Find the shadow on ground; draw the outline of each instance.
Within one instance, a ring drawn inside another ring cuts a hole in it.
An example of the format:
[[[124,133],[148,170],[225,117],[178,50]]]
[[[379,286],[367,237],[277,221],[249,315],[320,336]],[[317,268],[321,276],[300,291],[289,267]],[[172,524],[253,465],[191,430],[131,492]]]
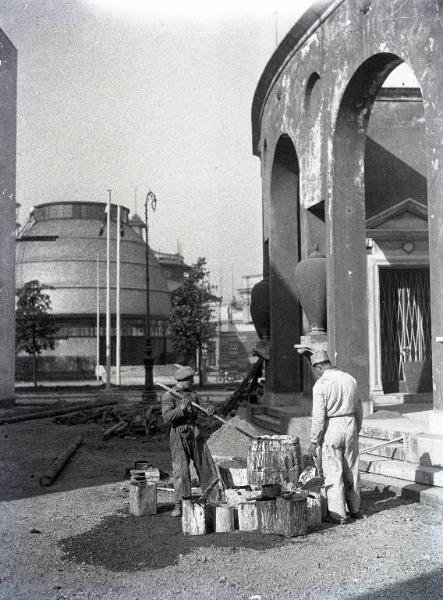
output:
[[[393,584],[384,588],[352,596],[352,600],[379,600],[383,599],[390,600],[440,600],[442,597],[441,593],[443,589],[443,569],[437,569],[425,575]]]
[[[183,536],[181,529],[181,520],[172,518],[169,513],[171,505],[160,505],[158,514],[153,516],[137,517],[124,513],[107,516],[93,528],[78,535],[62,539],[59,544],[64,554],[65,560],[102,566],[113,571],[121,572],[125,571],[130,572],[146,569],[157,569],[175,564],[181,555],[185,555],[200,547],[227,547],[233,549],[245,548],[260,551],[307,539],[309,537],[289,539],[276,535],[265,535],[255,532],[214,533],[201,536]],[[369,519],[376,513],[410,503],[388,492],[367,491],[362,493],[362,506]],[[316,533],[321,535],[332,527],[345,527],[324,523]]]
[[[79,535],[63,539],[59,544],[67,560],[99,566],[118,572],[126,571],[131,572],[146,569],[159,569],[175,563],[181,555],[187,554],[197,547],[226,547],[234,549],[245,548],[259,551],[286,544],[286,539],[276,535],[264,535],[254,532],[213,533],[202,536],[184,536],[181,531],[181,520],[172,518],[169,513],[171,506],[164,506],[159,514],[141,518],[126,514],[108,516],[92,529]],[[113,540],[111,545],[108,540]]]

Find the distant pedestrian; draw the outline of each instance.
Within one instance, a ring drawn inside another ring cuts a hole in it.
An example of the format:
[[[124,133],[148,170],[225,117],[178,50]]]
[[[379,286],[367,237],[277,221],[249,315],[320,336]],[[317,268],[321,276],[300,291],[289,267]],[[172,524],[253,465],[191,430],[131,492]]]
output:
[[[194,374],[194,369],[188,366],[183,366],[176,371],[175,376],[177,383],[173,390],[181,397],[179,398],[170,392],[165,393],[162,398],[162,414],[164,422],[170,425],[170,444],[172,459],[175,505],[172,516],[177,517],[182,515],[182,498],[191,496],[190,460],[192,459],[198,475],[203,493],[217,478],[217,473],[215,465],[202,433],[197,424],[197,418],[200,411],[190,403],[195,402],[204,408],[210,416],[214,413],[214,407],[203,401],[196,392],[192,390]],[[208,496],[208,500],[216,502],[219,500],[219,491],[217,485]]]
[[[357,382],[351,375],[338,369],[331,364],[327,352],[320,350],[312,353],[311,364],[320,377],[313,387],[313,402],[311,436],[311,441],[308,451],[309,456],[315,456],[318,446],[322,451],[322,464],[328,507],[327,521],[342,524],[349,522],[346,510],[348,507],[351,518],[363,518],[360,509],[359,438],[363,415],[361,402],[357,395]]]

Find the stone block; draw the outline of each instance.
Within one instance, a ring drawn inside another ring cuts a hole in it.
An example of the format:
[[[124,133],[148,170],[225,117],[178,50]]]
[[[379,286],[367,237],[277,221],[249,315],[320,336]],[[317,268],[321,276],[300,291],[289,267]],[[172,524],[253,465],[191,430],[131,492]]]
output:
[[[406,434],[404,439],[405,455],[405,460],[418,463],[419,465],[424,466],[443,467],[443,435],[428,433],[427,434],[413,435]]]
[[[443,469],[438,467],[424,466],[409,462],[389,459],[362,454],[360,457],[360,471],[379,474],[384,476],[396,478],[429,486],[443,487]]]

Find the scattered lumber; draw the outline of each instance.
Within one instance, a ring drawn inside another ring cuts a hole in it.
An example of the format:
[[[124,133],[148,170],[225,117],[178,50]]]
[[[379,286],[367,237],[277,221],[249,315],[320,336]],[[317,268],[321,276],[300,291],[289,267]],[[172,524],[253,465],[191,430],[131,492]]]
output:
[[[83,440],[81,435],[76,438],[56,460],[51,466],[44,474],[39,480],[39,482],[42,487],[46,487],[52,484],[64,467],[81,444]]]
[[[132,406],[120,406],[107,412],[102,421],[104,427],[108,426],[103,433],[103,439],[108,439],[113,435],[128,435],[133,431],[143,431],[147,438],[151,431],[157,429],[161,420],[161,404],[147,405],[142,402]]]
[[[0,418],[0,425],[38,419],[42,419],[82,411],[99,407],[111,406],[117,404],[117,400],[108,400],[104,401],[97,401],[85,402],[81,404],[74,404],[68,407],[63,407],[34,411],[17,415]]]
[[[148,438],[150,432],[162,426],[161,411],[161,404],[147,405],[142,402],[130,405],[119,405],[115,400],[97,407],[96,405],[90,406],[83,404],[69,409],[69,414],[56,412],[54,422],[58,424],[71,425],[76,425],[96,422],[101,424],[104,430],[103,439],[108,439],[114,435],[128,435],[133,431],[143,431]],[[53,414],[49,414],[46,416],[53,416]]]

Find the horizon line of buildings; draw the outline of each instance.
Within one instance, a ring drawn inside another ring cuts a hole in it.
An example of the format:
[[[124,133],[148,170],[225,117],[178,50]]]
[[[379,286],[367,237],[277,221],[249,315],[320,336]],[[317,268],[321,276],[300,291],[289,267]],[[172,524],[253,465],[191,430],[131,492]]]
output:
[[[93,378],[98,365],[105,365],[106,336],[105,327],[106,236],[100,234],[106,203],[61,201],[40,204],[35,206],[28,220],[19,232],[16,257],[16,287],[20,289],[27,281],[37,280],[51,288],[52,313],[57,327],[57,347],[53,350],[44,351],[38,360],[39,380],[68,380]],[[121,205],[120,280],[121,331],[121,366],[143,365],[145,347],[146,277],[145,259],[146,253],[145,224],[137,214],[129,217],[129,209]],[[244,276],[245,285],[239,290],[242,301],[241,309],[234,302],[218,306],[213,317],[217,324],[217,333],[206,349],[208,365],[215,370],[221,369],[243,373],[248,371],[253,347],[258,340],[249,312],[251,276]],[[181,285],[186,271],[190,269],[181,254],[154,251],[149,248],[151,328],[154,363],[159,364],[175,363],[180,358],[173,348],[168,333],[168,323],[171,307],[170,294]],[[115,365],[116,329],[114,325],[116,299],[116,237],[117,205],[111,204],[111,248],[110,252],[111,304],[111,362]],[[32,380],[32,356],[18,354],[16,361],[16,380]],[[97,358],[97,318],[99,325],[99,349]]]

